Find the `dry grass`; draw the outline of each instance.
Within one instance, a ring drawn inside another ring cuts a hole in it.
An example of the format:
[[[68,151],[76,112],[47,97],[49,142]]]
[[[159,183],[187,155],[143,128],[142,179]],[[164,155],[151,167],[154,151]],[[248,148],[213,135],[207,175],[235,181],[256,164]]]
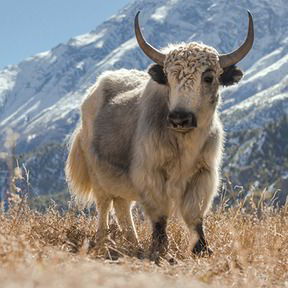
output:
[[[110,249],[95,249],[88,254],[88,241],[93,239],[97,224],[96,216],[77,213],[72,209],[62,216],[53,204],[44,214],[29,209],[25,198],[14,196],[8,212],[0,211],[0,279],[1,287],[156,287],[231,287],[288,287],[288,207],[274,209],[260,205],[256,207],[253,203],[250,213],[246,213],[241,207],[225,209],[221,206],[205,218],[205,225],[207,238],[214,253],[211,258],[193,258],[189,251],[189,243],[184,225],[176,220],[171,220],[169,224],[170,252],[177,260],[178,264],[171,266],[164,259],[159,267],[148,260],[139,260],[133,257],[134,251],[129,248],[120,233],[114,229],[111,230],[111,240],[108,245]],[[149,224],[136,217],[136,224],[140,239],[145,249],[149,249],[150,238],[151,234]],[[116,261],[108,260],[115,249],[122,256]]]

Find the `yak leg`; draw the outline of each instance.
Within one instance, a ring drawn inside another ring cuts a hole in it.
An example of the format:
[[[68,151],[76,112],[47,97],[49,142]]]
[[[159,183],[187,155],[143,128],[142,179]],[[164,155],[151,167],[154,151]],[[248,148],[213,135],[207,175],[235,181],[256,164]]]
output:
[[[207,242],[205,239],[203,227],[203,219],[206,212],[211,204],[213,195],[216,193],[217,185],[217,178],[216,174],[208,170],[204,170],[195,175],[188,184],[181,200],[180,206],[180,210],[183,218],[190,232],[191,240],[195,245],[192,250],[192,253],[196,255],[201,255],[208,254],[209,256],[213,253],[208,247]]]
[[[146,193],[146,199],[142,201],[141,205],[142,204],[145,210],[145,212],[149,217],[152,223],[152,241],[150,259],[155,262],[159,261],[159,256],[165,256],[167,252],[168,248],[168,238],[166,229],[167,229],[167,218],[169,208],[168,201],[166,206],[165,199],[164,197],[162,203],[160,203],[156,200],[151,197],[149,200]]]
[[[97,210],[98,214],[98,227],[96,233],[96,241],[100,243],[106,239],[108,235],[108,220],[109,212],[111,208],[112,199],[101,195],[102,196],[97,196],[96,205]]]
[[[209,248],[205,239],[203,227],[203,222],[196,224],[195,229],[199,237],[199,238],[192,250],[192,253],[195,255],[201,255],[204,251],[204,253],[207,252],[209,256],[212,255],[212,250]]]
[[[143,259],[143,249],[139,243],[131,211],[131,201],[129,201],[119,197],[115,198],[113,198],[113,203],[117,219],[117,222],[123,232],[125,237],[128,242],[128,247],[129,251],[132,251],[133,256],[135,252],[136,257],[140,259]]]
[[[141,195],[141,200],[140,202],[144,209],[146,214],[150,219],[152,226],[152,240],[150,254],[150,260],[155,261],[156,264],[159,264],[160,257],[166,259],[170,264],[174,264],[175,262],[171,255],[168,252],[168,248],[169,244],[167,232],[167,219],[171,209],[168,196],[164,193],[162,194],[152,190],[146,189]]]
[[[112,199],[107,197],[104,196],[106,195],[99,195],[98,193],[97,198],[95,194],[96,200],[96,208],[98,215],[98,224],[97,228],[96,233],[93,238],[90,242],[88,251],[90,251],[96,247],[101,249],[105,247],[105,243],[107,242],[108,238],[108,220],[109,212],[111,207]],[[98,189],[97,192],[99,192]],[[95,191],[94,189],[93,192]]]
[[[113,204],[115,211],[117,219],[117,222],[124,234],[126,238],[130,243],[134,244],[138,244],[138,240],[131,211],[131,202],[122,198],[118,197],[114,198],[113,199]]]
[[[150,258],[153,262],[154,260],[157,265],[159,265],[160,256],[164,258],[169,264],[173,265],[177,263],[177,262],[173,257],[168,251],[168,247],[169,243],[167,233],[167,216],[163,216],[158,218],[158,220],[152,222],[153,226],[152,239],[152,246]]]
[[[167,217],[165,216],[161,216],[163,217],[160,217],[156,220],[152,221],[152,230],[153,228],[152,235],[152,240],[151,255],[151,259],[155,261],[160,257],[158,256],[163,256],[167,253],[168,247],[168,238],[166,228],[167,230]]]

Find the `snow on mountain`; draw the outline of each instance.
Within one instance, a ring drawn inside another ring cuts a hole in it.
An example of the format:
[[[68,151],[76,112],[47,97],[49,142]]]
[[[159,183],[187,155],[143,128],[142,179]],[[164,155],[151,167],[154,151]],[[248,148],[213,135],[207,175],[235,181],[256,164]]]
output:
[[[235,111],[241,110],[239,103],[252,96],[260,98],[260,93],[268,89],[285,90],[288,82],[284,78],[287,67],[287,41],[288,13],[285,4],[285,0],[276,0],[271,5],[269,1],[242,1],[241,6],[231,1],[201,1],[197,0],[171,1],[145,0],[147,1],[137,1],[125,7],[118,13],[89,33],[72,38],[65,44],[61,44],[50,51],[38,54],[25,60],[15,67],[9,67],[0,72],[0,135],[3,135],[8,126],[19,132],[21,136],[17,151],[25,151],[33,148],[37,145],[52,141],[62,141],[66,134],[77,119],[77,110],[87,88],[95,82],[97,75],[107,69],[116,69],[121,67],[146,69],[150,62],[139,49],[134,36],[133,25],[134,17],[137,11],[141,9],[141,22],[146,38],[157,47],[165,46],[168,42],[191,41],[200,41],[214,46],[221,52],[229,52],[242,42],[246,34],[247,28],[247,16],[245,10],[249,9],[253,12],[256,32],[256,40],[253,49],[240,65],[247,70],[245,78],[240,85],[230,88],[224,94],[224,110],[233,106]],[[232,127],[237,123],[235,116],[228,125]],[[273,87],[281,80],[282,88]],[[229,111],[229,117],[236,112]],[[34,135],[32,142],[30,136]]]
[[[151,62],[138,47],[134,34],[134,18],[137,11],[141,11],[140,19],[145,38],[157,48],[161,48],[171,42],[180,42],[199,41],[213,46],[221,53],[230,52],[243,42],[246,36],[248,20],[246,10],[252,11],[256,33],[254,47],[239,65],[245,72],[245,78],[237,85],[222,90],[223,103],[221,108],[226,131],[232,133],[249,129],[256,129],[288,113],[288,12],[286,0],[254,0],[231,1],[219,0],[140,0],[129,4],[91,32],[74,37],[65,43],[26,59],[18,65],[6,67],[0,74],[0,145],[4,143],[5,131],[10,127],[21,135],[16,148],[17,153],[25,153],[51,143],[63,144],[67,135],[71,132],[79,118],[79,106],[88,88],[95,82],[98,75],[107,69],[132,68],[145,70]]]
[[[245,78],[236,86],[227,88],[222,95],[223,99],[223,111],[222,115],[228,131],[245,129],[245,127],[254,128],[260,127],[267,123],[272,121],[280,115],[288,114],[288,38],[286,38],[277,49],[257,61],[245,74]]]

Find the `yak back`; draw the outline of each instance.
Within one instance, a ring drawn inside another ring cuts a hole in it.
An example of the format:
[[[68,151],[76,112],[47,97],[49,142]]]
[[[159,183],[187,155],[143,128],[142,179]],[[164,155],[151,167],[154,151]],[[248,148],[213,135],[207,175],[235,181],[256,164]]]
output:
[[[96,116],[94,128],[93,147],[94,153],[96,153],[99,160],[107,162],[120,172],[127,173],[129,170],[132,157],[132,148],[133,136],[137,127],[139,112],[139,99],[150,76],[146,73],[140,72],[136,70],[128,70],[122,69],[117,71],[108,73],[100,79],[102,88],[99,92],[103,98],[103,105]]]

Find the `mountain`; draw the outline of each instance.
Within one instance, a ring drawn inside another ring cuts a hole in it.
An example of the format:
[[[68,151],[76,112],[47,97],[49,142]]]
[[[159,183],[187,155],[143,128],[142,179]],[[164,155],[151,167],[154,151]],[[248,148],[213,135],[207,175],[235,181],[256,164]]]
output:
[[[158,49],[172,42],[200,41],[213,46],[221,53],[227,53],[236,48],[245,39],[248,20],[246,10],[249,9],[253,15],[255,30],[255,43],[252,50],[239,65],[245,72],[245,77],[238,85],[223,89],[222,94],[223,102],[221,108],[223,121],[227,132],[227,151],[233,154],[228,154],[224,162],[224,172],[230,174],[235,184],[239,184],[240,178],[246,188],[256,181],[249,176],[241,178],[238,172],[250,163],[255,170],[266,158],[265,154],[260,157],[256,168],[244,152],[246,147],[273,141],[268,137],[269,125],[273,125],[278,129],[288,111],[288,12],[286,0],[276,0],[272,2],[268,0],[242,1],[209,0],[205,1],[195,0],[144,0],[131,3],[90,32],[73,38],[64,44],[60,44],[49,51],[40,53],[14,66],[9,66],[0,72],[0,144],[7,146],[6,136],[11,134],[11,128],[20,135],[13,153],[21,156],[28,169],[33,172],[30,178],[39,193],[53,193],[65,189],[63,170],[66,153],[65,144],[68,136],[75,126],[79,118],[79,107],[87,89],[94,83],[101,72],[124,67],[145,70],[151,62],[138,47],[134,36],[133,23],[137,11],[141,11],[140,19],[146,39]],[[270,177],[263,185],[278,183],[280,178],[286,175],[288,168],[283,166],[283,171],[275,177]],[[4,183],[8,173],[2,173],[2,181],[0,173],[0,183]],[[1,164],[4,172],[9,170],[5,161]],[[272,148],[271,159],[277,156]],[[288,155],[282,155],[286,159]]]

